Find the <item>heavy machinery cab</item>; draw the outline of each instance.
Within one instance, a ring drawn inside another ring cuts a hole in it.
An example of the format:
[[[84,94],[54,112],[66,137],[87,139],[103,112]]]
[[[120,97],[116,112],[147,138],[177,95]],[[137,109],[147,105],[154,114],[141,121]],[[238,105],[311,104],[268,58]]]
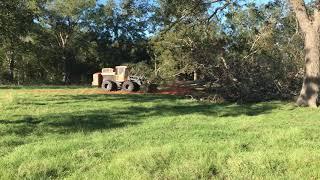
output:
[[[107,81],[108,80],[118,82],[124,82],[128,80],[129,72],[129,70],[127,66],[116,66],[114,70],[114,68],[103,68],[101,74],[103,78],[103,81]]]
[[[127,66],[116,66],[116,81],[119,82],[124,82],[128,80],[129,78],[129,70]]]

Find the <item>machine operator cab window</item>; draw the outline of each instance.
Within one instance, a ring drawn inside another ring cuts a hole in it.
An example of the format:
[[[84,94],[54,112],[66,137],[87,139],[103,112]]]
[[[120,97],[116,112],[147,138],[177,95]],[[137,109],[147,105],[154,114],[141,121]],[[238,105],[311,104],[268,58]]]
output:
[[[117,81],[122,82],[126,81],[128,78],[128,67],[126,66],[117,66],[116,69],[116,77]]]
[[[114,69],[112,68],[103,68],[102,71],[102,75],[115,75]]]

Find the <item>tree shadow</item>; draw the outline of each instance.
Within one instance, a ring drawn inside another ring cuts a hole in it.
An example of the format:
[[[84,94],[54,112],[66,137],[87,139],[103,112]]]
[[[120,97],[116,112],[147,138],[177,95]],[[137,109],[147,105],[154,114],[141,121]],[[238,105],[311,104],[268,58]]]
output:
[[[186,115],[195,113],[205,115],[217,115],[225,117],[231,116],[234,117],[242,115],[253,116],[269,113],[274,109],[278,108],[282,105],[281,102],[274,102],[252,103],[241,104],[229,103],[207,103],[192,101],[185,103],[176,103],[181,100],[186,98],[180,96],[166,95],[142,95],[137,95],[77,95],[71,96],[72,100],[81,101],[117,101],[128,102],[132,103],[132,106],[129,106],[129,112],[134,112],[137,117],[140,113],[151,115],[149,116],[170,115]],[[149,102],[165,102],[160,105],[155,105],[151,107],[138,106],[134,103],[147,103]],[[71,97],[64,95],[59,95],[56,97],[61,98],[66,100],[66,97]],[[67,102],[73,102],[71,101],[64,101]]]
[[[172,117],[184,115],[192,115],[194,114],[215,117],[225,117],[254,116],[267,114],[280,107],[281,103],[273,102],[253,104],[244,104],[240,105],[228,103],[220,104],[206,103],[202,103],[191,101],[179,101],[181,97],[166,95],[71,95],[59,95],[53,97],[47,101],[49,105],[59,105],[59,103],[72,103],[86,101],[111,101],[129,102],[129,105],[124,108],[112,109],[102,108],[98,110],[83,110],[66,113],[53,113],[37,116],[18,116],[18,120],[0,120],[0,124],[2,124],[10,126],[0,133],[0,135],[14,134],[22,136],[27,136],[33,134],[41,136],[47,133],[69,134],[78,132],[87,133],[95,131],[100,131],[109,130],[142,124],[148,121],[155,121],[159,119],[158,117]],[[44,105],[36,101],[30,104],[27,103],[22,105]],[[156,103],[146,106],[143,103],[156,102]]]
[[[185,98],[181,96],[167,95],[147,94],[92,94],[84,95],[86,94],[82,94],[80,95],[55,95],[52,100],[61,99],[69,100],[86,101],[103,101],[112,100],[123,101],[138,102],[142,103],[160,101],[165,101],[169,100],[170,101],[174,101],[182,99],[186,99]]]
[[[201,104],[196,105],[192,104],[188,105],[163,105],[151,107],[147,108],[143,107],[134,106],[130,108],[130,111],[137,112],[149,112],[147,116],[174,116],[187,115],[196,114],[208,116],[227,117],[235,117],[243,115],[248,116],[255,116],[270,113],[274,109],[278,108],[280,106],[274,103],[272,104],[265,104],[261,105],[251,104],[244,105],[224,104]]]
[[[0,132],[0,135],[14,134],[22,136],[25,136],[33,134],[41,136],[47,133],[69,134],[78,132],[87,133],[95,131],[99,131],[111,129],[122,128],[127,126],[136,125],[142,122],[136,121],[131,118],[127,118],[127,115],[122,113],[119,111],[114,112],[104,111],[91,111],[83,112],[82,111],[78,112],[53,114],[47,114],[43,116],[33,117],[21,117],[21,119],[13,121],[14,120],[0,120],[0,124],[11,126],[4,131]]]

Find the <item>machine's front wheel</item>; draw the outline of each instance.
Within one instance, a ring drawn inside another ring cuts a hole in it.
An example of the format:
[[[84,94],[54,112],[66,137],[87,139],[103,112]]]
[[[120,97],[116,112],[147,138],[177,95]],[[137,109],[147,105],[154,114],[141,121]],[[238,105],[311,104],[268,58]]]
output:
[[[110,81],[104,81],[101,86],[103,90],[110,91],[112,91],[116,89],[116,84],[114,82]]]
[[[127,82],[124,82],[122,86],[122,90],[132,92],[136,90],[136,87],[134,82],[130,81],[125,81]]]

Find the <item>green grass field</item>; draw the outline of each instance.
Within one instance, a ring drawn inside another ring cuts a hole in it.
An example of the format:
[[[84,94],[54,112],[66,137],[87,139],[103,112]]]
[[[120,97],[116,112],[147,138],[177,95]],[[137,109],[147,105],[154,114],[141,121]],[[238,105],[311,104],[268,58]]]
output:
[[[114,95],[90,94],[86,93],[88,89],[72,87],[68,88],[54,87],[50,89],[43,87],[38,90],[34,88],[20,88],[0,87],[0,179],[182,179],[320,179],[320,111],[314,109],[296,108],[293,104],[282,102],[270,102],[244,105],[230,104],[217,104],[201,103],[173,96],[159,95]]]

